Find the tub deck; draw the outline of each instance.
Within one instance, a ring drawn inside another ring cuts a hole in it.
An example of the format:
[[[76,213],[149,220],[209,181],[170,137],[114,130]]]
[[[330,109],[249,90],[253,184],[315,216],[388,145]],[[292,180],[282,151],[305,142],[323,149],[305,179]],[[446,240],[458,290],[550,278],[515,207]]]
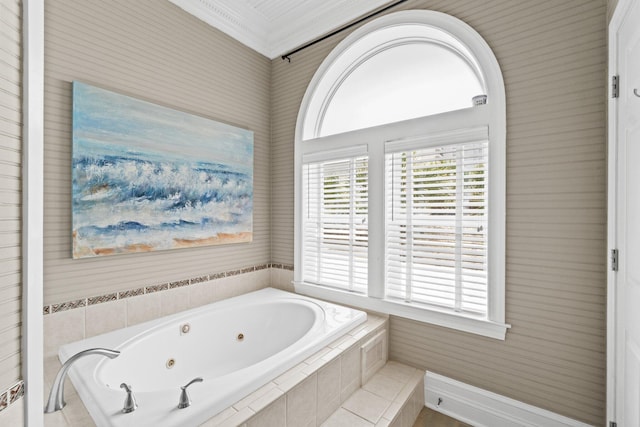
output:
[[[358,326],[262,387],[237,402],[202,424],[206,427],[223,426],[265,426],[266,420],[284,407],[290,408],[284,412],[288,425],[306,425],[305,419],[315,419],[314,425],[319,425],[343,407],[355,393],[361,390],[367,391],[367,384],[374,384],[374,373],[364,373],[371,378],[362,389],[362,371],[361,348],[375,337],[381,334],[385,338],[380,347],[385,351],[377,356],[386,362],[386,334],[388,329],[388,318],[369,313],[366,322]],[[74,427],[95,425],[70,381],[66,379],[65,394],[67,405],[62,411],[47,415],[45,419],[47,426],[62,427]],[[45,362],[45,377],[52,379],[60,367],[60,363],[56,357],[48,357]],[[384,416],[377,422],[393,421],[386,418],[397,409],[396,419],[405,405],[400,408],[393,398],[389,403]],[[368,363],[378,372],[380,365],[375,365],[376,359],[372,356]],[[417,389],[413,387],[411,392]]]
[[[386,352],[378,352],[387,346],[386,336],[389,319],[368,313],[368,321],[278,378],[225,410],[205,423],[200,427],[270,427],[315,425],[325,427],[349,426],[354,427],[400,427],[413,425],[424,406],[424,371],[399,363],[386,360]],[[371,346],[380,336],[384,337],[379,348]],[[361,352],[366,353],[371,348],[374,356],[361,357]]]
[[[339,405],[361,385],[360,345],[374,334],[384,330],[384,357],[386,361],[386,342],[387,318],[371,314],[370,319],[350,330],[344,329],[346,333],[323,347],[315,347],[321,349],[304,357],[303,361],[276,377],[266,384],[215,415],[213,419],[222,420],[233,416],[240,425],[271,403],[313,377],[317,381],[317,371],[326,365],[331,365],[334,372],[336,367],[344,372],[337,394],[332,393],[334,399],[329,402],[332,406]],[[95,425],[71,382],[67,378],[65,396],[68,405],[60,413],[48,414],[46,418],[47,425],[74,426]],[[61,365],[56,358],[51,357],[46,360],[45,375],[52,378]],[[342,311],[338,310],[330,315],[340,317]],[[237,422],[229,419],[231,426]],[[329,331],[333,330],[336,325],[331,325]],[[77,362],[78,370],[84,371]],[[363,313],[361,319],[366,319]],[[158,425],[163,425],[160,420]],[[136,396],[140,402],[140,396]]]
[[[231,406],[202,425],[202,427],[226,427],[247,425],[262,426],[266,415],[286,401],[286,425],[297,426],[305,426],[314,421],[313,425],[317,425],[319,419],[324,421],[361,387],[362,364],[361,359],[361,347],[373,338],[382,333],[384,337],[383,346],[385,352],[379,354],[379,360],[386,361],[386,335],[388,328],[388,318],[368,313],[366,322],[357,327],[267,384]]]

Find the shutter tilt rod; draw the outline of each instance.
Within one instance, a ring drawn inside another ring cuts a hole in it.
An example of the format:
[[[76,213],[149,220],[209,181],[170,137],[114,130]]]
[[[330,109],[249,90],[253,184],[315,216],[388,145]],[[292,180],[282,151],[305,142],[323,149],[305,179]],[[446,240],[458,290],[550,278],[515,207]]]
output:
[[[370,18],[380,14],[394,7],[407,1],[408,0],[399,0],[394,3],[367,15],[330,33],[325,35],[291,51],[281,56],[281,60],[287,60],[290,64],[291,60],[291,56],[309,47],[327,39],[343,31],[361,23],[362,22]]]

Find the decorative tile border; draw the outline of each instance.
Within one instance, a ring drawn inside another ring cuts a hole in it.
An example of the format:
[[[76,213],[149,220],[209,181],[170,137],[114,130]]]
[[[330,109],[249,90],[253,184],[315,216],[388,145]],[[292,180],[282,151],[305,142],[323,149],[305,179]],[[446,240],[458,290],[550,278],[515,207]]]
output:
[[[277,263],[270,264],[271,269],[272,268],[277,268],[292,271],[294,270],[294,266],[292,265]]]
[[[105,295],[87,298],[87,305],[92,305],[114,301],[118,299],[118,293],[110,293]]]
[[[145,294],[156,293],[154,292],[164,291],[169,289],[169,285],[170,284],[166,283],[164,284],[154,285],[145,287]]]
[[[0,411],[1,411],[7,408],[9,404],[8,403],[8,396],[9,392],[10,391],[6,390],[0,396]]]
[[[9,405],[13,404],[17,400],[24,395],[24,381],[20,380],[17,384],[10,388],[8,392],[9,396]]]
[[[204,282],[210,280],[210,276],[208,275],[204,275],[206,276],[202,276],[194,278],[189,279],[188,283],[183,283],[187,281],[185,280],[181,281],[176,285],[178,286],[171,286],[172,284],[170,283],[170,288],[176,287],[179,286],[184,286],[188,284],[194,284]]]
[[[184,279],[171,282],[146,286],[93,297],[43,306],[43,314],[46,315],[68,310],[122,299],[182,287],[217,279],[234,276],[270,268],[275,268],[293,271],[293,265],[277,263],[266,263],[223,272],[219,272],[187,279]],[[0,410],[2,410],[2,402],[0,399]]]
[[[142,288],[138,288],[130,290],[122,291],[118,292],[118,299],[123,299],[136,296],[143,295],[145,292],[145,287],[140,287]]]
[[[7,408],[12,404],[19,400],[24,394],[24,381],[20,380],[12,386],[5,390],[0,393],[0,412]]]
[[[87,301],[88,300],[84,299],[83,300],[79,300],[66,302],[52,305],[50,309],[50,313],[55,313],[61,311],[83,307],[87,305]]]

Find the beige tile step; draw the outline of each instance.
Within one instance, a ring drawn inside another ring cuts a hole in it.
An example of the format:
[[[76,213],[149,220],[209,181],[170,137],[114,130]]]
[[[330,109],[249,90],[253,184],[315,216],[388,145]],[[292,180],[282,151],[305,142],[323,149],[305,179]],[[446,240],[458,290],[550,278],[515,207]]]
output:
[[[424,405],[424,372],[397,362],[389,361],[365,384],[351,395],[321,426],[329,427],[412,427]]]

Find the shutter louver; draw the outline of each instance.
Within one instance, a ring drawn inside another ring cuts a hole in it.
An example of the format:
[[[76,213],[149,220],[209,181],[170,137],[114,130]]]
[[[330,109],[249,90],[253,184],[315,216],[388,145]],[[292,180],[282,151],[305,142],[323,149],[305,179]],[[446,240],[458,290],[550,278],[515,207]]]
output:
[[[304,210],[303,231],[304,275],[303,280],[307,282],[367,294],[368,260],[368,183],[367,156],[361,156],[345,159],[308,163],[303,166]]]
[[[487,315],[487,191],[488,145],[487,141],[450,144],[426,148],[419,148],[386,154],[386,294],[388,298],[432,305],[463,312]]]

